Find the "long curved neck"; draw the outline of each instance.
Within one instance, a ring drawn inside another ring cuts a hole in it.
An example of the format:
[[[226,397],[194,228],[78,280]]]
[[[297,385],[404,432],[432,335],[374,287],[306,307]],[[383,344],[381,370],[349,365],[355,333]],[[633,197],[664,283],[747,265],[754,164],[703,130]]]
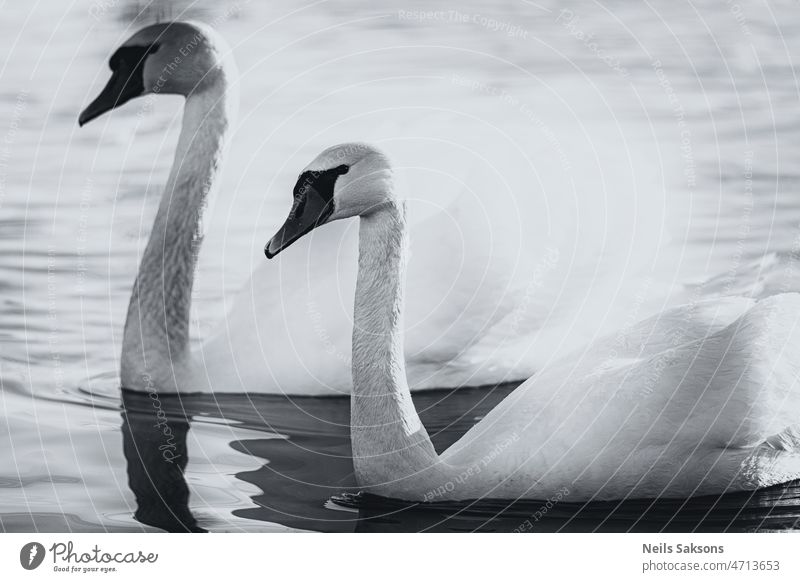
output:
[[[190,357],[189,337],[191,298],[197,254],[203,238],[202,215],[219,169],[229,123],[229,106],[224,84],[221,80],[186,98],[182,127],[173,164],[131,295],[123,337],[121,375],[123,386],[131,388],[149,388],[156,382],[166,388]]]
[[[404,490],[414,491],[416,478],[437,463],[438,457],[414,407],[406,379],[402,324],[407,248],[405,207],[401,204],[389,204],[360,219],[358,276],[355,297],[352,374],[354,387],[351,399],[351,432],[355,472],[359,484],[375,493],[402,496]]]

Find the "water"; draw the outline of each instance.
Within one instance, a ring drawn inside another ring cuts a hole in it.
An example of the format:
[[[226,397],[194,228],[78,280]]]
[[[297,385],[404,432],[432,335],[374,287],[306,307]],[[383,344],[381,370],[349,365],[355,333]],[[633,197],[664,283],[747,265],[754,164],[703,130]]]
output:
[[[575,207],[592,209],[580,232],[596,230],[612,243],[603,252],[653,268],[652,287],[676,295],[707,279],[700,289],[761,295],[800,288],[785,267],[793,260],[800,221],[798,158],[798,83],[792,60],[800,47],[800,18],[792,1],[744,8],[717,2],[582,5],[570,2],[461,2],[457,10],[468,22],[441,15],[423,19],[417,11],[454,8],[409,0],[402,14],[363,4],[314,3],[77,1],[4,4],[0,31],[0,293],[0,529],[7,531],[118,531],[203,529],[212,531],[355,530],[742,530],[795,528],[800,517],[797,484],[716,499],[576,505],[564,501],[542,512],[544,502],[439,504],[424,510],[370,497],[355,497],[349,453],[347,400],[268,396],[160,397],[120,394],[116,373],[126,301],[169,166],[180,122],[180,100],[164,97],[148,107],[131,104],[79,131],[76,115],[105,81],[107,56],[133,29],[158,17],[182,15],[214,23],[231,42],[242,76],[240,119],[203,250],[195,296],[193,332],[198,340],[207,334],[254,266],[263,261],[262,246],[282,220],[296,172],[325,144],[359,138],[396,146],[414,164],[434,165],[464,144],[486,165],[502,168],[513,192],[536,183],[557,208],[565,170],[577,182]],[[456,440],[511,387],[416,395],[416,404],[438,450]],[[613,294],[604,326],[614,326],[630,304]],[[594,295],[573,316],[589,320],[601,302]],[[588,285],[571,287],[572,301],[588,296]],[[531,153],[533,168],[522,168],[521,152]],[[171,435],[153,429],[166,417]],[[583,253],[591,257],[597,248],[586,242]],[[630,247],[649,249],[631,259]],[[614,227],[625,244],[614,247]]]

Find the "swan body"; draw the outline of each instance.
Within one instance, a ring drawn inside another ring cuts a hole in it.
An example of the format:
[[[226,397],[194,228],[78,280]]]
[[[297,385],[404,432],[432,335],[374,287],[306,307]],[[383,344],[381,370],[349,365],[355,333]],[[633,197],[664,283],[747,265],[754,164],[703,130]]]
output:
[[[626,497],[682,497],[755,489],[800,477],[800,435],[797,418],[800,407],[798,372],[800,294],[785,294],[758,301],[740,298],[718,299],[674,308],[638,324],[620,337],[606,336],[582,352],[565,357],[524,383],[442,456],[441,463],[459,470],[498,451],[487,467],[488,482],[465,483],[455,497],[543,498],[565,486],[576,499],[614,499]],[[608,354],[616,343],[623,345],[612,358]]]
[[[418,501],[474,499],[478,498],[543,499],[564,491],[571,501],[648,497],[681,497],[755,489],[800,477],[800,384],[800,295],[789,292],[756,301],[738,296],[698,301],[667,310],[592,343],[548,365],[525,382],[440,456],[436,453],[411,401],[403,351],[403,314],[408,231],[404,201],[395,193],[390,162],[381,151],[363,144],[346,144],[325,150],[306,168],[295,190],[293,212],[264,250],[271,258],[313,229],[340,218],[359,217],[359,259],[354,309],[351,414],[351,431],[356,478],[363,489],[380,495]]]
[[[341,308],[354,294],[356,232],[342,238],[334,228],[300,241],[287,257],[288,269],[274,263],[258,268],[218,327],[200,346],[191,342],[189,317],[197,256],[203,237],[203,214],[216,189],[238,101],[236,69],[225,42],[206,24],[171,22],[144,27],[119,47],[110,60],[113,75],[99,96],[80,114],[81,125],[130,100],[145,95],[174,94],[185,97],[182,127],[173,163],[128,305],[121,359],[121,382],[128,389],[187,393],[198,392],[281,393],[308,395],[346,395],[351,391],[350,331],[352,322],[349,311]],[[523,243],[509,235],[488,254],[482,234],[485,229],[486,211],[480,204],[459,202],[412,223],[419,258],[411,270],[406,351],[408,376],[412,390],[489,384],[522,379],[533,372],[536,362],[519,356],[532,328],[522,326],[513,342],[507,334],[491,333],[518,309],[525,292],[524,276],[528,267],[512,261],[502,248],[522,249]],[[441,241],[443,223],[457,226],[462,236],[458,244]],[[343,280],[347,282],[339,295],[327,292]],[[531,263],[543,259],[532,252]]]
[[[200,349],[209,371],[230,369],[229,377],[238,377],[242,385],[257,387],[269,383],[293,394],[348,395],[352,387],[351,362],[352,300],[355,294],[357,231],[347,232],[345,223],[335,223],[309,237],[301,239],[279,261],[266,264],[271,269],[258,269],[227,315],[225,323]],[[462,232],[471,233],[455,244],[441,240],[442,215],[423,218],[411,228],[415,239],[411,251],[419,260],[410,268],[406,333],[404,339],[408,378],[412,390],[487,385],[528,377],[533,371],[536,362],[518,356],[528,336],[522,333],[514,340],[485,341],[495,326],[500,326],[522,300],[524,289],[513,284],[514,265],[484,253],[477,208],[456,215]],[[468,256],[476,265],[465,265],[452,257]],[[258,307],[273,300],[273,309]],[[442,212],[453,220],[453,208]]]

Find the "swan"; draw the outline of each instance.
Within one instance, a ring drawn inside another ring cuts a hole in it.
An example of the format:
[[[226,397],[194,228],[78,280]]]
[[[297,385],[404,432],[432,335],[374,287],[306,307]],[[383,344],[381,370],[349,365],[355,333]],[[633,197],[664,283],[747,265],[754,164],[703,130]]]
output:
[[[408,232],[404,200],[398,195],[389,158],[378,147],[352,142],[325,149],[300,173],[289,217],[264,248],[270,259],[322,224],[359,216],[359,249],[352,338],[351,434],[355,475],[360,486],[370,493],[413,501],[468,500],[477,498],[603,500],[631,497],[683,497],[754,489],[800,478],[800,433],[797,429],[800,410],[800,294],[779,294],[758,301],[742,297],[701,299],[642,320],[551,363],[512,392],[451,447],[438,455],[411,401],[403,352],[403,314]]]
[[[351,388],[349,344],[350,315],[336,309],[342,300],[334,294],[318,294],[311,302],[308,290],[308,272],[313,274],[316,290],[333,289],[348,273],[341,270],[337,253],[356,254],[355,240],[342,238],[343,229],[299,243],[291,264],[306,260],[305,268],[280,269],[268,263],[255,270],[220,324],[199,346],[190,339],[191,294],[198,251],[203,239],[203,214],[215,192],[237,105],[237,73],[227,45],[217,32],[203,23],[171,22],[146,26],[127,39],[110,58],[111,78],[98,96],[79,115],[80,126],[142,95],[182,95],[185,99],[182,127],[172,166],[130,298],[124,330],[120,368],[121,384],[130,390],[177,392],[285,393],[299,395],[348,395]],[[514,265],[496,261],[479,269],[464,270],[454,258],[462,253],[476,257],[482,252],[481,209],[476,207],[469,214],[461,210],[458,220],[465,236],[462,245],[430,244],[453,214],[446,211],[421,218],[414,231],[425,257],[412,272],[411,317],[418,321],[408,332],[408,371],[412,389],[486,385],[523,378],[531,372],[534,364],[519,357],[519,343],[496,339],[491,332],[512,314],[524,289],[510,280]],[[431,313],[430,296],[444,298]],[[337,312],[332,321],[320,322],[314,315],[325,316]],[[430,332],[432,325],[441,332],[434,339]]]
[[[148,26],[135,33],[116,50],[108,62],[112,75],[104,89],[81,113],[78,121],[81,126],[136,97],[148,94],[177,94],[185,97],[183,120],[174,160],[131,294],[123,334],[120,378],[123,388],[144,391],[197,391],[208,385],[208,378],[193,357],[189,337],[191,297],[198,248],[203,236],[202,218],[220,166],[236,102],[229,88],[235,71],[223,42],[213,30],[201,23],[171,22]]]

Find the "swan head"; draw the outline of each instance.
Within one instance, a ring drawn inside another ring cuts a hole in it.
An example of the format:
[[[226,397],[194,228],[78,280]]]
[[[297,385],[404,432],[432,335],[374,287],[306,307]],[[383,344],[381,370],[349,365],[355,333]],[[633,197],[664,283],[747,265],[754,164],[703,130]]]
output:
[[[177,21],[151,25],[141,29],[122,44],[109,59],[111,77],[97,98],[82,111],[79,117],[79,125],[83,125],[105,113],[137,97],[149,94],[176,94],[186,96],[200,92],[212,84],[220,81],[226,72],[225,60],[230,52],[224,41],[211,27],[198,23]]]
[[[301,173],[293,189],[293,203],[288,217],[283,225],[267,244],[264,251],[268,259],[273,257],[312,230],[331,221],[358,216],[366,216],[389,204],[395,203],[391,164],[387,156],[376,147],[363,143],[347,143],[328,148],[316,157]]]

